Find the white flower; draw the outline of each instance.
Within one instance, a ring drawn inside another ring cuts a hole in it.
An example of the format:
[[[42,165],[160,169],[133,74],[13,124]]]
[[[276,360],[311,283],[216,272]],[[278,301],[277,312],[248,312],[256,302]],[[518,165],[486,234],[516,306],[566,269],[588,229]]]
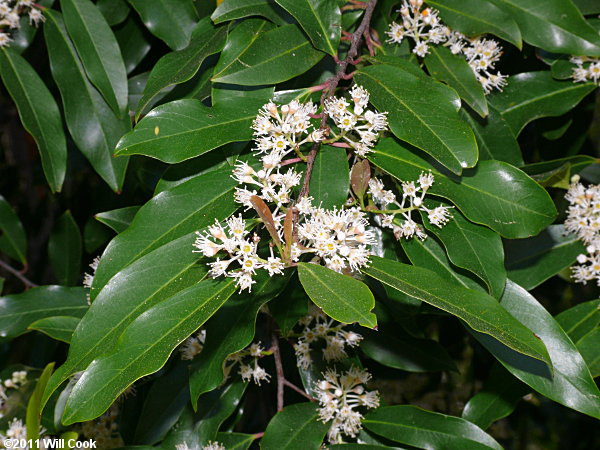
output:
[[[206,330],[203,329],[194,334],[186,339],[181,345],[179,349],[181,353],[181,359],[186,360],[191,360],[195,358],[203,349],[206,337]]]

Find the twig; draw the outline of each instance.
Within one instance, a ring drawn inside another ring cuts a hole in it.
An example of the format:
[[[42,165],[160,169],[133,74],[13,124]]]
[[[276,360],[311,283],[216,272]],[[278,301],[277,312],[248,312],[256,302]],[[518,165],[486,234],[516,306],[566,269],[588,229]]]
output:
[[[16,277],[24,284],[26,288],[30,288],[37,287],[38,285],[34,283],[26,277],[24,276],[22,272],[17,270],[4,261],[0,260],[0,267],[1,267]]]
[[[286,379],[284,377],[284,385],[290,388],[306,398],[311,401],[314,402],[317,400],[311,396],[297,386]]]
[[[271,348],[275,361],[277,380],[277,412],[283,411],[284,399],[284,392],[285,380],[278,340],[279,338],[276,333],[272,333],[272,344]]]

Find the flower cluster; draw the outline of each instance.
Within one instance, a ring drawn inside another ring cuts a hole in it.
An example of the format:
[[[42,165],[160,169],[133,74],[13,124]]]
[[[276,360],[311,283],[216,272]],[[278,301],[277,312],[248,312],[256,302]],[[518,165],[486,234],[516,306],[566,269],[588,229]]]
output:
[[[4,433],[0,433],[0,448],[6,448],[1,444],[7,439],[15,439],[19,441],[23,440],[24,442],[27,438],[26,427],[22,420],[15,417],[8,423],[8,427]],[[10,448],[28,450],[30,446],[22,447],[17,442],[17,445]]]
[[[495,65],[502,53],[502,49],[496,41],[489,39],[469,39],[462,34],[454,31],[442,23],[436,10],[431,8],[421,9],[423,5],[423,0],[405,0],[400,10],[402,24],[393,22],[386,33],[389,37],[388,42],[400,44],[406,38],[411,38],[414,42],[413,53],[420,57],[425,57],[429,52],[429,44],[442,44],[447,47],[455,54],[463,54],[482,86],[487,95],[494,89],[502,90],[506,83],[506,76],[499,72],[495,72]]]
[[[88,306],[91,302],[89,291],[91,289],[96,271],[98,266],[100,262],[100,257],[97,255],[89,266],[92,270],[92,273],[84,273],[83,283],[83,287],[87,290],[86,294]]]
[[[384,183],[379,179],[375,177],[369,180],[369,187],[368,192],[376,205],[387,213],[382,214],[380,219],[382,227],[392,229],[397,240],[411,238],[416,235],[420,240],[428,237],[421,227],[411,216],[414,211],[423,211],[427,213],[428,219],[431,224],[440,228],[444,226],[451,218],[450,207],[440,206],[433,208],[429,208],[424,205],[424,199],[429,189],[434,183],[434,175],[430,172],[422,172],[417,182],[411,181],[401,183],[402,191],[402,198],[399,202],[393,191],[384,189]],[[391,204],[399,209],[389,210]],[[398,218],[398,214],[402,219]]]
[[[336,322],[324,314],[321,309],[312,304],[310,304],[309,314],[302,318],[299,322],[304,328],[297,342],[294,346],[298,366],[306,370],[312,365],[311,346],[316,344],[320,341],[324,341],[323,358],[327,361],[340,361],[348,356],[345,350],[346,346],[353,347],[358,346],[363,337],[357,333],[343,329],[344,325]]]
[[[195,252],[199,252],[208,257],[213,257],[220,253],[227,254],[225,260],[218,257],[216,261],[208,264],[211,268],[209,275],[215,278],[221,276],[231,277],[237,279],[237,285],[241,291],[246,289],[250,290],[255,281],[253,277],[258,269],[266,269],[271,276],[283,273],[284,264],[280,258],[272,255],[265,259],[261,258],[257,253],[259,238],[255,233],[252,239],[246,239],[249,233],[246,229],[246,224],[240,215],[231,217],[226,220],[226,229],[217,221],[203,233],[197,231],[197,238],[194,244]]]
[[[580,57],[571,57],[569,61],[577,66],[573,70],[572,77],[575,82],[585,82],[592,81],[600,86],[600,58]]]
[[[320,420],[325,423],[332,421],[328,434],[328,441],[333,444],[343,442],[341,434],[355,438],[362,427],[361,421],[364,416],[356,409],[360,407],[373,408],[379,407],[379,395],[377,391],[367,391],[364,386],[372,377],[366,370],[352,367],[341,375],[331,368],[322,374],[324,379],[315,383],[315,391],[321,407],[318,411]]]
[[[229,355],[226,361],[224,371],[226,378],[230,375],[229,374],[235,365],[239,364],[239,370],[238,372],[243,381],[247,382],[251,381],[260,386],[262,381],[269,382],[271,375],[266,372],[265,369],[258,364],[258,360],[263,357],[271,354],[271,352],[265,350],[259,342],[251,344],[248,348]]]
[[[195,358],[203,349],[206,338],[206,330],[202,329],[189,337],[183,342],[179,348],[181,355],[181,359],[186,360],[191,360]]]
[[[364,158],[368,153],[372,152],[372,148],[381,133],[388,128],[386,113],[380,113],[367,109],[370,95],[365,89],[358,85],[354,85],[350,92],[353,104],[352,108],[345,98],[332,97],[325,101],[325,113],[331,117],[340,131],[340,136],[335,136],[349,144],[357,155]]]
[[[118,419],[120,408],[117,401],[101,416],[97,419],[81,423],[78,427],[80,432],[87,438],[96,441],[98,448],[106,449],[123,447],[124,443],[118,429]]]
[[[0,47],[5,47],[9,46],[12,40],[10,34],[11,32],[20,28],[21,24],[21,16],[28,14],[30,24],[37,26],[40,22],[45,20],[41,11],[35,7],[33,0],[0,0]]]
[[[222,444],[218,442],[209,441],[206,445],[202,446],[200,450],[226,450],[225,446]],[[178,444],[175,446],[177,450],[193,450],[186,444],[188,443],[181,443],[183,444]]]
[[[580,254],[577,259],[579,265],[572,267],[572,275],[576,281],[584,284],[595,279],[600,286],[600,185],[585,186],[579,182],[579,175],[572,178],[570,187],[565,197],[569,204],[565,226],[566,230],[575,234],[587,245],[586,250],[588,254]]]
[[[15,371],[11,374],[11,378],[5,380],[0,382],[0,418],[4,417],[3,416],[2,412],[1,412],[8,397],[9,390],[14,390],[18,389],[27,382],[27,371]]]

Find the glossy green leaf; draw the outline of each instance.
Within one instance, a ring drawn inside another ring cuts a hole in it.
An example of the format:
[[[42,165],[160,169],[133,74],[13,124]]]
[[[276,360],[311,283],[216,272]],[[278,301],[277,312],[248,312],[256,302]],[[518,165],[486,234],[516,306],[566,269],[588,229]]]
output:
[[[130,225],[138,211],[140,210],[140,206],[131,206],[109,211],[98,213],[94,217],[95,219],[109,227],[118,233],[123,232]]]
[[[271,278],[257,273],[257,282],[253,287],[251,293],[243,293],[236,295],[235,300],[227,303],[214,315],[206,325],[207,337],[203,350],[192,364],[190,379],[190,389],[192,404],[196,405],[201,394],[211,391],[222,383],[224,379],[223,365],[228,355],[243,349],[252,342],[255,332],[256,317],[260,308],[267,302],[280,294],[289,280],[289,276]]]
[[[583,14],[587,15],[588,14],[600,14],[600,4],[595,0],[573,0],[573,2]]]
[[[542,117],[559,116],[569,111],[577,105],[582,99],[597,87],[592,83],[574,83],[570,80],[566,81],[554,80],[548,70],[540,72],[529,72],[516,75],[510,77],[507,85],[503,91],[490,97],[490,102],[501,114],[510,127],[514,134],[518,136],[525,126],[532,121]]]
[[[130,12],[130,8],[125,0],[98,0],[96,5],[100,11],[104,16],[108,25],[112,26],[117,25],[121,23],[126,20]]]
[[[476,36],[489,33],[497,36],[513,44],[520,49],[522,46],[522,39],[521,32],[517,24],[509,14],[492,3],[486,1],[476,0],[428,0],[427,4],[440,12],[440,16],[444,22],[453,29],[461,32],[469,36]]]
[[[484,119],[480,117],[474,112],[465,109],[461,109],[460,114],[461,118],[470,125],[475,135],[479,151],[479,160],[499,160],[509,163],[518,167],[524,164],[521,150],[516,138],[509,125],[498,111],[488,104],[488,116]]]
[[[67,403],[63,417],[64,425],[93,419],[102,414],[128,386],[143,376],[153,373],[162,367],[173,350],[208,319],[235,291],[235,279],[217,281],[209,279],[187,289],[149,309],[130,324],[125,330],[111,353],[95,359],[90,365],[74,387]]]
[[[556,320],[571,339],[572,341],[576,343],[589,333],[600,325],[600,300],[587,301],[579,304],[567,310],[562,312],[555,317]]]
[[[28,329],[39,331],[54,339],[68,343],[70,343],[72,335],[80,320],[78,317],[66,316],[53,316],[51,317],[47,317],[36,321],[29,325]]]
[[[474,71],[463,57],[454,54],[447,48],[441,46],[437,47],[431,46],[430,53],[424,60],[430,75],[434,78],[447,84],[457,92],[463,100],[473,108],[480,116],[484,117],[488,115],[488,108],[487,103],[481,83],[476,79]]]
[[[237,183],[230,176],[230,170],[220,170],[195,177],[169,190],[163,191],[148,202],[140,209],[127,229],[110,242],[105,251],[96,272],[91,292],[92,301],[109,280],[119,271],[144,255],[183,236],[213,224],[215,220],[222,220],[230,216],[238,207],[233,198],[233,190]],[[186,252],[194,250],[191,245]]]
[[[492,368],[489,378],[486,381],[483,389],[470,399],[465,406],[461,417],[485,430],[493,423],[511,414],[523,396],[529,393],[532,390],[526,385],[513,376],[501,365],[496,363]]]
[[[392,66],[384,65],[374,65],[359,70],[355,76],[356,82],[364,86],[371,94],[371,101],[379,111],[387,111],[390,130],[399,138],[425,151],[456,174],[460,174],[464,168],[475,166],[478,158],[478,150],[472,130],[456,115],[461,103],[455,91],[440,83],[424,77],[418,77]]]
[[[11,206],[1,194],[0,197],[0,251],[25,265],[26,263],[27,240],[23,226],[17,215]]]
[[[431,170],[435,177],[435,182],[428,192],[449,199],[471,221],[487,226],[505,237],[514,238],[522,238],[535,235],[552,223],[557,213],[554,204],[546,191],[519,169],[500,161],[481,161],[476,168],[465,172],[461,178],[448,173],[441,173],[427,160],[415,152],[391,139],[381,139],[374,152],[369,155],[369,160],[386,172],[399,179],[406,181],[418,179],[421,172]]]
[[[388,322],[379,326],[377,331],[365,330],[360,331],[364,338],[360,345],[360,349],[367,356],[385,366],[416,373],[442,371],[457,371],[456,364],[444,348],[435,340],[415,338],[394,323]]]
[[[227,143],[251,140],[252,136],[251,125],[264,101],[253,98],[239,99],[235,102],[216,105],[209,108],[196,99],[184,99],[171,102],[157,107],[142,119],[132,131],[124,136],[117,144],[116,154],[123,155],[142,154],[170,163],[177,163],[203,154]]]
[[[255,439],[256,439],[255,435],[232,432],[222,432],[217,434],[216,441],[222,444],[226,449],[231,450],[247,450]]]
[[[128,75],[134,70],[150,51],[151,46],[145,33],[144,27],[136,21],[133,17],[129,17],[126,22],[115,30],[115,35],[120,47],[122,56],[126,69]],[[129,82],[128,90],[131,96],[131,87]]]
[[[350,180],[350,176],[347,155],[345,149],[325,146],[321,148],[315,159],[313,170],[309,185],[310,193],[314,200],[313,203],[326,209],[341,208],[347,200]]]
[[[242,23],[231,32],[213,74],[212,81],[216,82],[252,86],[280,83],[295,77],[307,71],[321,60],[325,54],[314,49],[309,41],[298,27],[292,24],[283,26],[264,32],[259,32],[266,29],[263,24],[268,22],[253,19]],[[250,32],[251,38],[247,40]]]
[[[484,293],[464,288],[446,280],[432,271],[419,267],[404,264],[394,261],[377,257],[371,257],[371,265],[367,268],[363,272],[385,284],[406,294],[419,299],[462,319],[474,329],[493,337],[515,351],[524,354],[541,361],[549,363],[550,359],[542,341],[536,338],[533,332],[512,316],[490,296]]]
[[[218,6],[212,14],[211,18],[215,24],[219,24],[225,22],[250,16],[261,16],[266,18],[278,25],[287,25],[284,15],[284,11],[276,4],[274,0],[224,0]]]
[[[291,450],[299,449],[312,450],[318,450],[321,446],[330,425],[320,421],[316,403],[305,402],[287,406],[273,417],[269,423],[261,440],[261,448],[266,450],[270,449]]]
[[[53,77],[60,91],[63,102],[66,123],[72,137],[78,147],[90,162],[95,171],[102,177],[113,190],[119,190],[123,182],[128,160],[126,158],[112,159],[112,152],[117,141],[130,127],[129,118],[118,119],[105,101],[87,79],[83,66],[67,33],[60,14],[54,11],[46,10],[47,19],[44,26],[44,33],[50,59],[50,65]]]
[[[299,23],[309,37],[316,48],[337,57],[342,28],[341,21],[342,16],[337,0],[275,0],[278,4],[290,13]]]
[[[77,284],[80,277],[82,250],[82,240],[79,228],[70,211],[67,211],[58,218],[50,235],[48,246],[48,253],[51,265],[55,275],[60,284],[65,285],[73,285]]]
[[[554,53],[564,53],[576,55],[600,56],[600,36],[583,18],[580,12],[570,0],[530,0],[526,2],[518,0],[492,0],[492,2],[510,14],[518,25],[521,31],[524,40],[532,45]]]
[[[127,75],[117,40],[101,12],[90,0],[61,0],[60,4],[63,13],[65,25],[79,56],[88,77],[117,115],[125,115],[127,106]]]
[[[484,335],[474,332],[475,337],[516,377],[546,397],[573,409],[596,418],[600,418],[600,394],[584,360],[573,343],[561,327],[536,299],[515,283],[508,281],[500,304],[513,316],[529,327],[546,346],[552,362],[552,369],[538,361],[518,353]]]
[[[577,347],[585,361],[593,377],[595,378],[600,376],[600,328],[596,328],[591,331],[580,339],[577,343]]]
[[[536,236],[522,240],[504,240],[504,245],[506,257],[505,264],[509,278],[527,290],[531,290],[571,265],[576,261],[577,256],[585,251],[585,247],[577,237],[570,234],[566,234],[564,226],[560,225],[551,225]]]
[[[198,264],[199,255],[191,252],[194,235],[190,233],[155,249],[119,272],[107,285],[96,298],[89,310],[74,332],[67,360],[54,374],[45,393],[44,401],[73,373],[83,370],[97,357],[110,351],[127,326],[151,307],[164,301],[181,291],[196,284],[205,277],[208,269],[205,264]]]
[[[342,323],[352,323],[357,322],[366,327],[373,328],[377,325],[376,316],[370,312],[376,304],[373,295],[365,284],[349,276],[341,274],[317,264],[299,263],[298,268],[299,279],[306,292],[313,302],[332,318]]]
[[[547,161],[543,161],[536,163],[528,164],[522,167],[522,170],[531,176],[541,175],[552,171],[568,164],[570,167],[570,174],[576,174],[581,172],[586,168],[598,162],[598,159],[587,155],[574,155],[572,156]]]
[[[37,380],[36,385],[28,402],[26,414],[26,435],[27,439],[32,440],[34,444],[29,448],[37,450],[39,447],[36,441],[39,439],[41,422],[41,416],[42,412],[41,405],[41,400],[43,392],[50,376],[51,376],[55,363],[51,362],[46,366]]]
[[[16,294],[0,297],[0,338],[13,338],[27,332],[29,325],[43,318],[63,315],[82,317],[88,309],[84,288],[78,287],[44,286],[31,289],[20,294]]]
[[[35,140],[39,150],[43,169],[50,188],[54,192],[60,192],[65,177],[67,162],[67,150],[61,115],[55,100],[44,83],[27,61],[12,50],[7,48],[3,48],[0,52],[0,75],[7,90],[16,104],[22,124]]]
[[[485,282],[492,296],[499,298],[504,289],[507,275],[504,266],[504,252],[500,236],[492,230],[468,221],[460,212],[455,210],[452,214],[452,219],[441,228],[430,224],[425,214],[423,214],[425,227],[437,236],[445,247],[448,257],[453,264],[474,273]],[[437,202],[430,202],[429,207],[438,206]]]
[[[502,446],[477,426],[461,418],[446,415],[426,410],[410,405],[398,405],[381,407],[367,414],[363,420],[363,425],[370,431],[399,443],[427,449],[458,448],[466,450],[477,449],[494,449],[501,450]]]
[[[162,57],[152,69],[142,97],[136,109],[136,118],[141,114],[152,99],[165,88],[188,81],[196,74],[206,57],[222,50],[227,34],[227,27],[214,28],[209,19],[205,17],[196,27],[191,36],[190,44],[182,50],[170,53]]]
[[[178,50],[186,47],[189,43],[191,35],[197,21],[197,12],[193,4],[192,0],[154,0],[150,2],[146,0],[128,0],[131,5],[135,9],[150,32],[163,41],[173,50]]]
[[[96,254],[101,246],[103,246],[113,237],[114,233],[102,224],[90,217],[86,222],[83,235],[84,247],[87,254]]]

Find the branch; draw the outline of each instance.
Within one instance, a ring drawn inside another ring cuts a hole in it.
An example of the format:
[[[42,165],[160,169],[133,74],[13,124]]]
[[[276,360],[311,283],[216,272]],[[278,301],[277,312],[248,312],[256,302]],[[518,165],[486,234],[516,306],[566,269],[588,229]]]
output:
[[[271,350],[272,350],[275,361],[277,380],[277,412],[282,411],[284,406],[284,394],[285,380],[278,339],[279,339],[276,333],[272,333],[272,339]]]
[[[22,272],[17,270],[4,261],[0,260],[0,267],[4,269],[16,277],[24,284],[27,289],[30,288],[37,287],[38,285],[34,283],[26,277],[24,276]],[[24,271],[28,268],[25,266]]]

